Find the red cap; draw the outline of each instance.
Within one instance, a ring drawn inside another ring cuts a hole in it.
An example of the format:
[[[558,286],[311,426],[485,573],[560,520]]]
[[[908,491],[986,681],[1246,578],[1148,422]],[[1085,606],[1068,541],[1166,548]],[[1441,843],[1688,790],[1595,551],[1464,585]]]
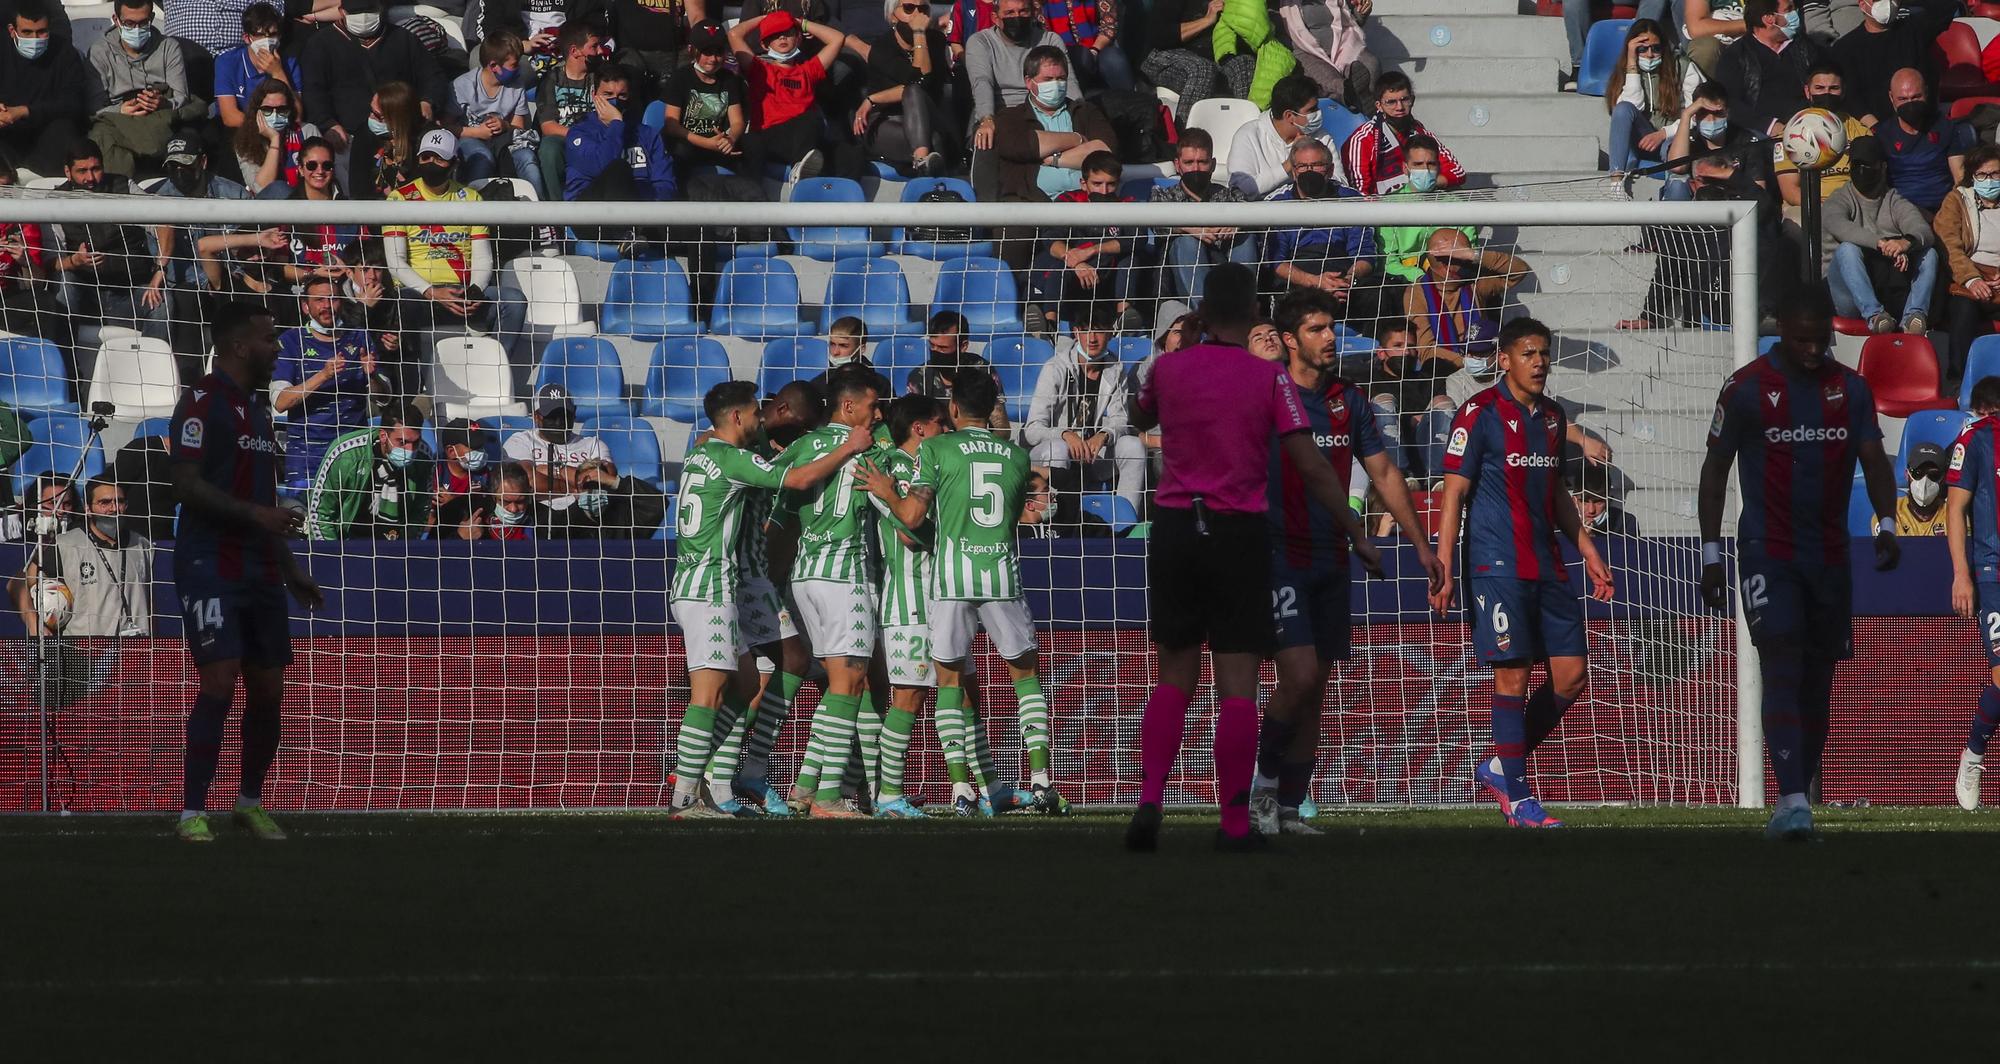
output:
[[[781,9],[766,15],[758,26],[758,32],[761,39],[766,40],[797,30],[799,25],[797,18],[789,12]]]

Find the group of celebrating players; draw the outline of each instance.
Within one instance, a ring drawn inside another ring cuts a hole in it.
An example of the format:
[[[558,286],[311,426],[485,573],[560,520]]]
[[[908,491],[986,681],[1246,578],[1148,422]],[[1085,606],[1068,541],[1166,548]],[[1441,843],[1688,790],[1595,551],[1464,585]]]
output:
[[[928,691],[958,815],[1069,811],[1050,774],[1049,714],[1014,541],[1047,504],[1026,450],[985,428],[999,396],[990,374],[958,373],[949,400],[895,395],[872,369],[852,365],[763,397],[752,382],[727,381],[704,397],[708,429],[684,460],[671,603],[688,661],[690,698],[677,738],[670,811],[675,818],[925,816],[903,789],[908,747]],[[1285,358],[1274,366],[1245,350],[1258,311],[1254,274],[1229,265],[1211,273],[1199,315],[1205,341],[1159,356],[1142,369],[1134,422],[1160,431],[1165,458],[1149,543],[1149,613],[1159,676],[1142,718],[1143,795],[1125,836],[1131,850],[1156,849],[1166,789],[1207,648],[1217,695],[1215,775],[1223,849],[1258,849],[1274,834],[1317,834],[1302,815],[1320,736],[1320,708],[1333,665],[1349,655],[1351,564],[1380,576],[1383,560],[1347,501],[1357,464],[1402,530],[1441,615],[1463,594],[1478,660],[1493,669],[1492,752],[1474,771],[1510,826],[1559,827],[1530,788],[1527,761],[1582,693],[1588,674],[1583,603],[1571,588],[1560,539],[1575,545],[1592,599],[1610,601],[1614,580],[1561,482],[1566,415],[1546,393],[1553,336],[1532,318],[1510,320],[1498,334],[1499,380],[1459,408],[1446,451],[1441,531],[1434,550],[1360,390],[1336,374],[1338,305],[1321,292],[1290,293],[1275,310]],[[1812,838],[1811,801],[1827,739],[1835,662],[1852,655],[1846,497],[1858,463],[1879,521],[1875,565],[1895,566],[1894,486],[1867,382],[1829,357],[1831,310],[1822,293],[1787,305],[1777,346],[1728,378],[1718,402],[1699,488],[1703,596],[1713,609],[1729,606],[1720,530],[1729,470],[1739,464],[1738,592],[1762,671],[1762,722],[1780,799],[1765,831],[1774,838]],[[201,687],[188,723],[182,839],[210,841],[206,798],[238,679],[246,691],[242,784],[233,819],[258,838],[283,838],[260,798],[278,743],[284,667],[291,661],[283,587],[311,609],[321,594],[286,546],[298,517],[275,504],[278,460],[266,395],[278,342],[268,311],[232,303],[217,312],[215,370],[183,398],[169,431],[173,480],[183,506],[175,580]],[[2000,719],[2000,420],[2000,377],[1974,389],[1976,420],[1959,439],[1949,474],[1955,609],[1980,618],[1993,670],[1959,769],[1959,801],[1975,808],[1986,743]],[[1030,786],[1005,783],[991,758],[970,665],[979,628],[1011,672]],[[814,656],[825,670],[799,773],[786,790],[769,781],[771,754]],[[1267,659],[1278,677],[1259,721],[1256,687]]]

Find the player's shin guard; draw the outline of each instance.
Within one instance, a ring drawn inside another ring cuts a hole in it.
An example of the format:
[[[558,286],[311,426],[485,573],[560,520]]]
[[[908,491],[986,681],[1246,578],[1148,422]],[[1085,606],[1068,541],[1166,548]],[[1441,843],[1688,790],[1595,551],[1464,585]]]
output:
[[[2000,687],[1989,684],[1982,690],[1978,702],[1978,708],[1966,746],[1971,753],[1981,756],[1985,754],[1989,740],[2000,723]]]
[[[712,752],[717,711],[709,707],[690,705],[685,713],[677,740],[673,804],[677,809],[694,798]]]
[[[1142,718],[1141,749],[1143,778],[1141,804],[1162,804],[1167,777],[1171,773],[1183,743],[1190,695],[1171,684],[1162,682],[1156,686],[1145,706]]]
[[[784,725],[788,719],[798,690],[803,682],[803,677],[780,670],[772,674],[765,687],[745,743],[740,772],[746,780],[760,782],[768,779],[769,759]]]
[[[962,705],[963,688],[955,687],[938,687],[934,720],[934,725],[948,772],[956,793],[960,784],[970,785],[971,777],[967,763],[967,742],[965,713]]]
[[[258,701],[246,702],[242,726],[241,775],[239,787],[239,798],[253,802],[261,801],[264,783],[277,755],[281,737],[281,722],[280,705],[275,702],[265,704]]]
[[[1525,752],[1532,753],[1555,731],[1566,712],[1573,704],[1573,700],[1557,696],[1552,683],[1545,681],[1530,695],[1525,707]]]
[[[1764,652],[1760,659],[1763,689],[1762,696],[1762,721],[1771,766],[1782,798],[1788,799],[1806,794],[1808,767],[1805,760],[1803,731],[1799,711],[1799,700],[1803,669],[1801,658],[1796,654]]]
[[[1029,762],[1031,781],[1035,786],[1050,786],[1050,732],[1047,706],[1042,687],[1037,676],[1031,675],[1014,680],[1013,684],[1017,697],[1018,723]]]
[[[1257,712],[1254,700],[1241,698],[1225,698],[1220,701],[1214,739],[1214,754],[1217,794],[1221,810],[1221,830],[1228,836],[1243,836],[1249,833],[1249,794],[1255,770],[1257,735]]]
[[[1496,694],[1492,699],[1491,727],[1496,756],[1499,760],[1509,803],[1521,801],[1533,796],[1526,778],[1526,718],[1525,699],[1520,696]]]
[[[880,778],[879,795],[885,799],[902,796],[907,751],[915,723],[915,711],[891,706],[884,717],[880,741]]]
[[[812,741],[820,750],[822,759],[817,785],[813,787],[816,801],[830,803],[838,801],[841,795],[842,774],[854,742],[860,700],[858,696],[829,694],[822,699],[819,709],[814,715],[811,730]],[[798,786],[802,791],[807,786],[803,775]]]
[[[206,810],[208,793],[216,773],[225,726],[230,704],[228,698],[212,698],[204,694],[197,694],[186,727],[186,748],[184,758],[184,811],[199,812]]]

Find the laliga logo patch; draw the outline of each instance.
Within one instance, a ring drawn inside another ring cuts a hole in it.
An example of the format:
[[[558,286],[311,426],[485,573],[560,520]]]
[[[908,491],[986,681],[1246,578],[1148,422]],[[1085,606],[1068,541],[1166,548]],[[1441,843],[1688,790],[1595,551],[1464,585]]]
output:
[[[1955,444],[1950,462],[1950,472],[1961,472],[1965,456],[1965,447],[1963,443]]]
[[[1718,403],[1715,412],[1709,431],[1710,437],[1720,437],[1724,426],[1726,417],[1724,404]]]
[[[1469,442],[1469,433],[1466,428],[1462,427],[1455,430],[1448,444],[1447,453],[1452,456],[1463,457]]]
[[[183,425],[180,437],[181,446],[192,449],[198,449],[202,447],[204,436],[204,430],[203,423],[196,419],[188,419]]]

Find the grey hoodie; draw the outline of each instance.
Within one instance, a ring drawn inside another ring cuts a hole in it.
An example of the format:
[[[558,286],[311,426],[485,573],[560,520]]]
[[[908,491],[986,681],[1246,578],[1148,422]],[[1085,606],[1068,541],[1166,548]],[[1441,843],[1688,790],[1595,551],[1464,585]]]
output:
[[[98,79],[101,93],[94,110],[100,113],[116,113],[128,95],[149,85],[164,84],[169,88],[169,98],[161,104],[163,110],[176,111],[190,103],[180,46],[156,29],[145,50],[136,57],[127,52],[121,40],[118,29],[115,25],[89,47],[88,60]]]
[[[1881,239],[1908,238],[1917,249],[1936,246],[1937,239],[1930,224],[1926,222],[1920,210],[1891,186],[1879,200],[1866,199],[1851,182],[1825,200],[1822,207],[1822,224],[1824,232],[1835,241],[1873,248]]]

